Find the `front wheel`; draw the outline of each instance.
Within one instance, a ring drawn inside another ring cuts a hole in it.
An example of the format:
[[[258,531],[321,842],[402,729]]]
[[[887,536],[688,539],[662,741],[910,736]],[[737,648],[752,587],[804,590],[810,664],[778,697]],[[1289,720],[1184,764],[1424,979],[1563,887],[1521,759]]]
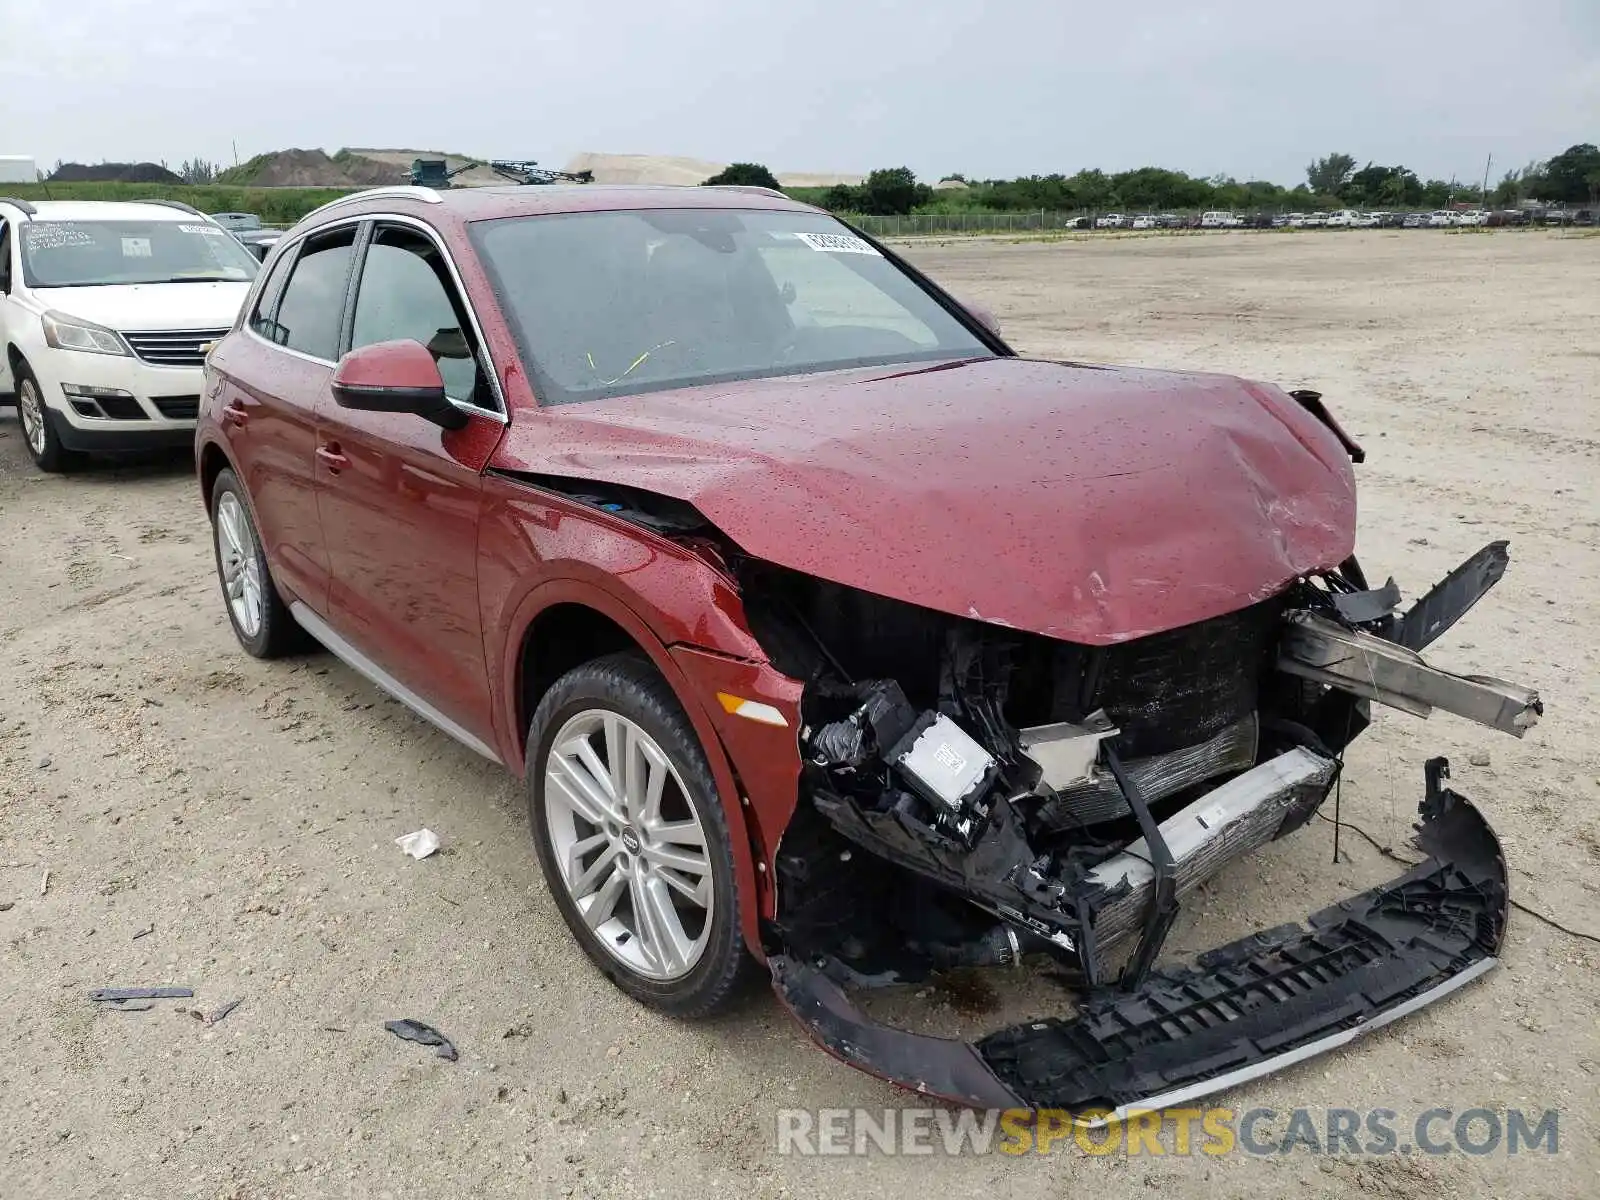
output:
[[[24,441],[31,459],[39,470],[52,474],[66,471],[80,462],[80,456],[63,445],[48,415],[40,386],[26,365],[19,362],[16,367],[17,403]]]
[[[558,680],[540,702],[530,727],[527,758],[530,823],[541,867],[563,917],[589,958],[626,993],[667,1013],[688,1017],[706,1016],[731,1000],[750,961],[743,943],[728,824],[700,744],[668,684],[647,661],[634,654],[616,654],[580,666]]]

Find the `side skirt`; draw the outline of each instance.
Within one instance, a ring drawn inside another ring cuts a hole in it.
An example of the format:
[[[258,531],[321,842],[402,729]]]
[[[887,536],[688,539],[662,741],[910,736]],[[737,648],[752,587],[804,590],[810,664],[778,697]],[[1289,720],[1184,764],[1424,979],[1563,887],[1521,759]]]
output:
[[[499,755],[489,746],[444,714],[390,674],[340,635],[302,601],[295,601],[290,606],[291,615],[317,641],[347,665],[416,714],[468,748],[496,764],[503,764]]]

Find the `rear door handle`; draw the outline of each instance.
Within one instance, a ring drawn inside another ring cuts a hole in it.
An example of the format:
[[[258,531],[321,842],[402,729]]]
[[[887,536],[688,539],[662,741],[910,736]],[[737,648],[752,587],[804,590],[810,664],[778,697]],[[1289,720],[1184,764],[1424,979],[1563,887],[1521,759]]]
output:
[[[323,461],[331,472],[335,473],[349,466],[349,459],[341,451],[338,443],[327,443],[317,447],[315,452],[317,457]]]
[[[222,409],[220,416],[224,422],[235,427],[242,427],[248,423],[249,413],[244,409],[231,402]]]

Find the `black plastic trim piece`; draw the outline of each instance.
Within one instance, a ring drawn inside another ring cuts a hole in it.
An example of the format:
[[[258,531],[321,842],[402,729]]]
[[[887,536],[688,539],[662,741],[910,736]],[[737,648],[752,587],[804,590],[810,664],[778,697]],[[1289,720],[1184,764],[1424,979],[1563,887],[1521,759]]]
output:
[[[911,1033],[874,1023],[857,1010],[822,968],[779,954],[769,959],[778,996],[820,1045],[844,1062],[907,1088],[973,1106],[1043,1108],[1124,1113],[1131,1107],[1160,1107],[1216,1092],[1337,1048],[1368,1032],[1426,1006],[1493,969],[1504,934],[1509,904],[1506,868],[1497,838],[1472,804],[1448,788],[1448,763],[1438,757],[1427,764],[1427,786],[1415,843],[1429,857],[1395,880],[1323,909],[1302,925],[1282,926],[1206,952],[1192,965],[1160,969],[1133,993],[1102,987],[1085,997],[1076,1020],[1040,1019],[994,1033],[972,1044]]]
[[[1170,849],[1139,788],[1127,774],[1113,746],[1107,741],[1102,748],[1107,766],[1135,818],[1149,851],[1149,861],[1154,874],[1154,883],[1139,942],[1117,986],[1125,992],[1135,991],[1145,983],[1179,911],[1173,858]]]
[[[1508,541],[1498,540],[1489,544],[1463,562],[1413,605],[1400,619],[1390,640],[1419,653],[1450,628],[1503,577],[1509,562]]]
[[[1345,432],[1323,402],[1321,393],[1310,389],[1297,389],[1287,393],[1309,413],[1328,428],[1332,432],[1353,462],[1359,464],[1365,461],[1365,450]]]

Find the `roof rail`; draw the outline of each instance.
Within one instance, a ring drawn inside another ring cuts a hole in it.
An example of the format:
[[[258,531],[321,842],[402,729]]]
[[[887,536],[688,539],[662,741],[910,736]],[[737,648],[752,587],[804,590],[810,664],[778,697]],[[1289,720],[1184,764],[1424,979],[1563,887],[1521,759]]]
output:
[[[305,215],[308,217],[349,202],[374,198],[412,199],[431,204],[443,203],[437,191],[428,187],[412,185],[388,185],[365,189],[339,197],[320,206]]]
[[[36,214],[37,210],[31,203],[26,200],[14,197],[0,195],[0,203],[10,204],[30,217]]]
[[[174,209],[200,217],[206,217],[206,215],[188,204],[180,201],[160,198],[146,198],[135,201],[139,203],[152,204]]]
[[[785,193],[779,190],[757,185],[724,184],[726,185],[708,185],[715,190],[726,190],[785,199],[790,199]]]

